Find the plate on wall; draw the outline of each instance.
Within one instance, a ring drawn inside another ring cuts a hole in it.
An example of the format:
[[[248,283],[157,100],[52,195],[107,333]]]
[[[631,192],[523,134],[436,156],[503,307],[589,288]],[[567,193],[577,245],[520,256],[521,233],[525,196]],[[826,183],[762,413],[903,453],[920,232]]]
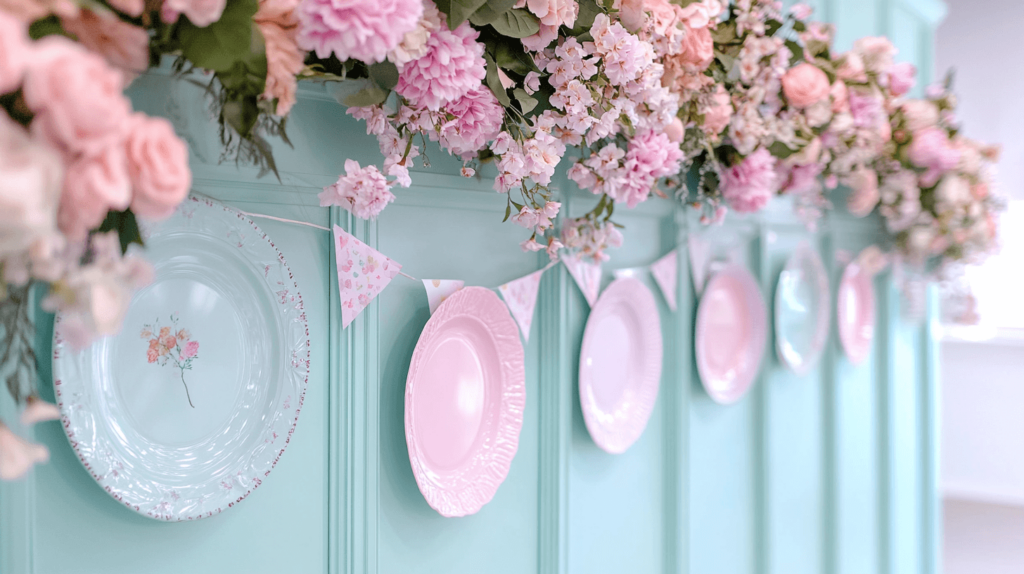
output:
[[[613,281],[601,295],[591,311],[584,332],[579,363],[579,394],[585,424],[596,445],[613,455],[625,452],[642,434],[654,408],[659,388],[662,366],[663,344],[659,313],[653,294],[641,281],[633,278],[622,278]]]
[[[781,363],[799,375],[805,375],[819,359],[828,340],[830,317],[830,301],[828,276],[821,258],[808,242],[802,242],[788,260],[778,280],[775,295],[775,324],[776,350]]]
[[[724,267],[713,275],[706,286],[697,311],[695,344],[698,373],[705,389],[711,398],[720,404],[731,404],[743,397],[756,380],[764,353],[767,334],[766,307],[756,280],[747,269],[740,265],[732,264]]]
[[[135,512],[158,520],[181,521],[210,517],[238,504],[266,479],[289,443],[303,403],[309,371],[309,333],[301,294],[283,255],[267,235],[248,218],[219,202],[190,196],[169,219],[146,228],[147,257],[154,265],[155,280],[133,297],[120,334],[100,340],[85,350],[75,351],[63,341],[60,316],[55,322],[53,363],[55,389],[66,435],[85,468],[110,495]]]
[[[836,314],[840,339],[844,352],[852,364],[862,363],[870,354],[875,327],[875,295],[872,275],[855,261],[845,267],[838,289]]]
[[[428,504],[444,517],[473,515],[492,499],[507,475],[518,445],[526,399],[524,353],[517,324],[495,292],[481,287],[466,287],[452,295],[441,304],[425,325],[412,355],[405,394],[405,430],[410,461],[416,482]]]

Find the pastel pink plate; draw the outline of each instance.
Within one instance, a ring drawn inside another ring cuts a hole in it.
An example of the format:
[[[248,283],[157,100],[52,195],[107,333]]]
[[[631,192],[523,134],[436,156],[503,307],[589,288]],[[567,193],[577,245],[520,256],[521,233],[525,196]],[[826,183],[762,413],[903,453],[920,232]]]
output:
[[[729,265],[715,274],[708,283],[698,309],[696,324],[696,362],[701,382],[712,399],[721,404],[735,403],[746,394],[757,377],[765,350],[767,334],[766,307],[756,280],[747,269],[739,265]]]
[[[837,300],[837,321],[840,339],[844,351],[851,363],[858,364],[864,361],[870,353],[875,327],[875,296],[872,276],[856,263],[850,263],[845,269],[838,289]]]
[[[446,517],[463,516],[475,513],[491,500],[507,475],[518,446],[525,404],[525,377],[524,354],[517,326],[507,308],[493,291],[479,287],[467,287],[450,296],[435,312],[423,329],[412,357],[407,380],[405,403],[405,430],[411,465],[418,486],[430,506]]]
[[[600,448],[612,454],[618,454],[627,450],[642,434],[653,410],[658,392],[662,365],[663,345],[659,314],[653,294],[642,282],[633,278],[620,278],[611,283],[593,307],[586,325],[581,350],[579,372],[579,392],[584,421],[590,435]]]

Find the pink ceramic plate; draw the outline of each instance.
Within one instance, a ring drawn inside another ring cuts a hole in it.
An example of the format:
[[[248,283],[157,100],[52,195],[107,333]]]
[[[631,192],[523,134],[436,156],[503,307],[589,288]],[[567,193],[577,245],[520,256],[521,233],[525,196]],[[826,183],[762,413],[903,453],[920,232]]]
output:
[[[729,265],[714,275],[708,283],[698,309],[696,325],[696,360],[701,382],[712,399],[721,404],[729,404],[737,401],[749,390],[757,376],[765,350],[767,326],[765,304],[755,278],[741,265]]]
[[[845,269],[838,289],[837,302],[837,319],[840,341],[849,360],[855,364],[863,362],[870,353],[875,324],[875,297],[872,276],[856,263],[850,263]]]
[[[493,291],[479,287],[467,287],[450,296],[436,311],[424,327],[413,354],[408,375],[405,402],[405,429],[411,465],[416,481],[428,504],[445,517],[472,515],[490,501],[505,478],[517,449],[525,403],[525,379],[524,356],[517,326],[507,308]]]
[[[600,297],[592,310],[585,328],[580,357],[579,386],[581,406],[586,426],[595,443],[605,451],[615,454],[624,452],[640,437],[652,412],[658,392],[662,365],[663,346],[659,314],[653,294],[641,281],[631,278],[623,278],[612,282]]]

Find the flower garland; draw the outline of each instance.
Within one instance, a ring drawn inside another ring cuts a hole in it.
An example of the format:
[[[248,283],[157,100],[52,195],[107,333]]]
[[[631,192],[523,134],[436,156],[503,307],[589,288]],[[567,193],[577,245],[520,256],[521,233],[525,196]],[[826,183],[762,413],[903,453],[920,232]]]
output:
[[[377,140],[384,160],[377,166],[345,160],[343,174],[320,194],[321,206],[338,205],[365,219],[373,219],[395,199],[394,188],[407,188],[427,138],[463,161],[462,175],[472,177],[485,164],[495,165],[494,189],[506,200],[505,219],[528,230],[521,249],[604,260],[624,239],[612,217],[617,207],[631,208],[655,196],[693,206],[706,224],[721,222],[730,209],[747,213],[763,209],[775,195],[792,196],[798,215],[811,225],[830,207],[826,192],[841,184],[851,189],[847,209],[857,217],[879,211],[897,254],[918,267],[941,271],[954,263],[977,261],[994,248],[1001,202],[991,190],[990,173],[999,151],[959,135],[950,86],[929,88],[926,99],[908,99],[916,70],[894,61],[896,50],[886,38],[861,38],[847,53],[833,54],[831,26],[811,21],[811,9],[800,3],[786,10],[775,0],[246,0],[0,0],[0,308],[7,353],[19,359],[6,384],[18,401],[39,402],[22,384],[34,377],[31,345],[25,331],[31,282],[50,285],[43,307],[62,311],[66,335],[79,347],[119,329],[132,292],[151,278],[151,267],[127,248],[141,241],[136,216],[155,220],[171,214],[191,186],[187,149],[167,121],[133,112],[122,91],[133,78],[170,55],[176,74],[205,73],[216,108],[225,155],[277,172],[267,138],[282,137],[300,80],[337,82],[348,110]],[[559,219],[561,205],[548,187],[560,165],[572,181],[598,198],[594,209],[580,217]],[[20,440],[0,423],[0,479],[18,475],[43,457],[35,446]]]

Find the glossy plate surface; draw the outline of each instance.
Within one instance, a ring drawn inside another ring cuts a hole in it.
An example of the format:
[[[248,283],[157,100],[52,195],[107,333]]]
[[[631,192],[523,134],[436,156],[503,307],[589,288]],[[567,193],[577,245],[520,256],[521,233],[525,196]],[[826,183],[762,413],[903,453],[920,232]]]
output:
[[[414,477],[427,503],[443,516],[462,516],[475,513],[492,499],[507,475],[518,446],[525,405],[525,378],[524,355],[518,328],[507,308],[493,291],[479,287],[467,287],[450,296],[429,319],[422,332],[413,353],[408,374],[405,401],[405,424],[407,444]]]
[[[56,395],[69,441],[90,474],[110,495],[134,511],[158,520],[179,521],[208,517],[234,506],[264,481],[288,445],[303,403],[309,368],[308,328],[301,295],[284,258],[271,240],[249,219],[230,208],[211,200],[189,197],[168,220],[146,228],[147,257],[155,267],[155,281],[134,296],[120,334],[100,340],[86,350],[74,351],[63,340],[59,315],[55,325],[53,363]]]
[[[837,323],[841,343],[845,353],[850,361],[855,364],[861,363],[869,356],[875,328],[875,297],[873,277],[856,263],[850,263],[845,269],[838,289],[837,300]]]
[[[698,308],[696,324],[696,361],[701,382],[712,399],[723,404],[731,404],[744,396],[756,379],[764,353],[767,331],[765,304],[755,278],[741,265],[728,265],[713,275],[706,287]]]
[[[796,373],[802,375],[807,373],[820,357],[828,340],[830,316],[829,287],[828,277],[820,256],[807,242],[800,244],[788,261],[779,278],[775,295],[775,325],[776,349],[780,362]]]
[[[638,279],[622,278],[616,280],[604,291],[591,311],[585,328],[580,357],[579,386],[580,400],[585,423],[589,433],[598,446],[609,453],[617,454],[625,451],[641,436],[652,413],[658,393],[662,365],[663,343],[658,309],[651,291]]]

